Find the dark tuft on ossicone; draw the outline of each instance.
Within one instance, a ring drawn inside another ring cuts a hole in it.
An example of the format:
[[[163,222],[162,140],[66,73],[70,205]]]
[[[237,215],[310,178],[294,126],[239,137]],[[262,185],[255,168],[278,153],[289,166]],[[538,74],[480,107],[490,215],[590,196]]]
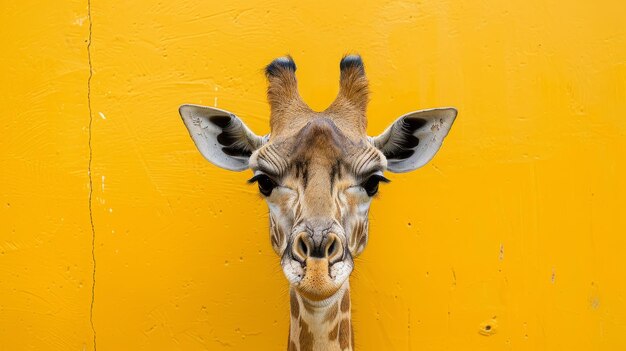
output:
[[[364,72],[364,65],[360,55],[356,54],[354,55],[348,55],[344,56],[340,62],[340,70],[343,71],[350,68],[355,68],[359,69],[363,74]]]
[[[282,70],[288,70],[292,72],[296,72],[296,66],[294,61],[291,56],[288,55],[286,56],[274,59],[271,63],[266,66],[265,71],[267,77],[275,76]]]

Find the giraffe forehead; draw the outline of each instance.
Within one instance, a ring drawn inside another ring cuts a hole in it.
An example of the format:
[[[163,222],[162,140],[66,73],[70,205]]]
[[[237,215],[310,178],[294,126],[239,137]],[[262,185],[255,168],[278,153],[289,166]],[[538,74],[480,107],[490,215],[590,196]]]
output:
[[[316,174],[328,173],[332,176],[340,176],[351,173],[357,176],[372,169],[384,170],[386,166],[386,161],[382,153],[364,138],[356,138],[343,133],[330,118],[320,117],[310,121],[296,132],[288,136],[279,137],[275,138],[259,150],[251,159],[251,167],[274,175],[281,176],[293,171],[298,178],[305,172],[310,175],[309,170]],[[348,172],[341,172],[341,168],[346,168]]]
[[[320,117],[310,121],[299,130],[294,136],[292,148],[292,153],[296,158],[304,156],[308,156],[313,153],[320,155],[331,156],[336,156],[345,152],[353,145],[348,138],[336,125],[330,118]]]

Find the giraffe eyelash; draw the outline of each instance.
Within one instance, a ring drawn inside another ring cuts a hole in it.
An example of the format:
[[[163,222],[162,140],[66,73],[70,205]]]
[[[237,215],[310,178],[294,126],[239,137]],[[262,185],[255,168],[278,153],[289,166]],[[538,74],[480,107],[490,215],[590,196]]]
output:
[[[277,187],[278,185],[274,180],[267,175],[263,173],[258,173],[246,182],[250,184],[257,183],[260,191],[263,195],[267,196],[271,195],[273,189]]]

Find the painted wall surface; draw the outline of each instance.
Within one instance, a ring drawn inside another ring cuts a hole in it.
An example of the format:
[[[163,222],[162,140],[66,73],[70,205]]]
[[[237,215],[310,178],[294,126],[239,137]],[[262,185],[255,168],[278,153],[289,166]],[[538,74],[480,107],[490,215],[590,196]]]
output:
[[[363,350],[626,350],[626,34],[624,1],[384,1],[370,2],[306,1],[86,1],[47,2],[24,0],[1,5],[0,148],[0,350],[93,350],[162,350],[284,350],[288,331],[288,287],[269,243],[267,209],[254,186],[246,185],[250,173],[230,173],[210,165],[198,154],[176,110],[182,102],[217,106],[238,113],[258,135],[269,132],[263,67],[273,58],[290,52],[296,60],[302,96],[315,108],[324,109],[338,91],[338,62],[343,53],[358,51],[363,56],[372,87],[369,132],[376,135],[397,116],[415,109],[452,105],[460,114],[439,155],[423,169],[409,174],[393,174],[372,206],[370,241],[351,279],[357,349]]]

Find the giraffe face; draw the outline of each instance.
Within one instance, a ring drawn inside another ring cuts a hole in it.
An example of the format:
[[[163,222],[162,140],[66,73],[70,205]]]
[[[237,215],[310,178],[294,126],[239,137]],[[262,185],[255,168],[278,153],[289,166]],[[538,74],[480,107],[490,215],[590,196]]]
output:
[[[341,131],[331,119],[321,116],[308,122],[290,138],[276,138],[252,153],[249,164],[254,175],[251,181],[258,184],[259,190],[269,205],[270,215],[270,241],[275,252],[279,255],[283,271],[290,283],[304,295],[313,300],[320,300],[334,294],[349,276],[353,268],[353,258],[362,252],[368,240],[368,213],[371,201],[378,191],[379,183],[389,181],[382,175],[386,168],[386,157],[366,139],[352,140]]]
[[[291,58],[278,58],[265,68],[269,83],[268,98],[271,109],[270,123],[271,133],[265,136],[257,136],[234,114],[220,109],[195,105],[182,105],[179,111],[197,148],[206,159],[217,166],[234,171],[252,170],[253,174],[249,182],[257,184],[269,207],[270,241],[274,250],[278,254],[285,275],[293,287],[312,300],[322,300],[334,294],[348,278],[354,267],[353,258],[362,252],[368,240],[368,213],[372,199],[377,192],[379,183],[388,181],[382,172],[407,172],[421,167],[431,160],[439,149],[456,116],[456,109],[446,108],[416,111],[399,117],[380,135],[371,138],[366,135],[367,121],[365,115],[368,98],[368,85],[363,64],[359,56],[345,56],[340,63],[340,90],[336,99],[325,111],[313,112],[299,97],[295,75],[296,66]]]

